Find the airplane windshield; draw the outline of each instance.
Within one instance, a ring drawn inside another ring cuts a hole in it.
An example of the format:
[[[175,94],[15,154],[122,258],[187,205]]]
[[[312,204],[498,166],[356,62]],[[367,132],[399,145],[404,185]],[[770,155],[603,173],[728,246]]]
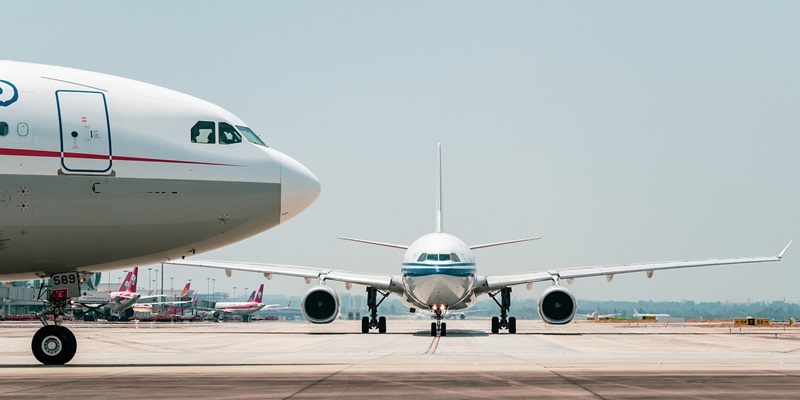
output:
[[[268,147],[260,138],[254,131],[247,127],[237,125],[236,127],[245,137],[249,141],[252,143],[263,146]]]

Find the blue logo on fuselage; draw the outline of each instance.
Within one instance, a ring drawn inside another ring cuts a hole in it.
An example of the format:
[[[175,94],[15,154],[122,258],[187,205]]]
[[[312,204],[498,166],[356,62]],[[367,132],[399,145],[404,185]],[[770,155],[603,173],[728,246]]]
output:
[[[16,87],[10,82],[4,80],[0,80],[0,107],[8,106],[12,104],[18,100],[18,92]]]

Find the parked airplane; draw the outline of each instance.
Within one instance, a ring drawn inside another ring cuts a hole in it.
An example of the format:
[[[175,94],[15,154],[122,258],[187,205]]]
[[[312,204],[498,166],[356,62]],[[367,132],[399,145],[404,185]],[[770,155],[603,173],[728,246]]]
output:
[[[188,299],[192,291],[190,290],[191,280],[184,287],[179,295],[173,300],[165,300],[167,297],[163,295],[157,295],[143,296],[137,301],[136,306],[147,306],[151,307],[156,305],[161,306],[183,306],[188,307],[194,300],[192,295],[192,299]],[[181,299],[183,300],[176,300]]]
[[[601,315],[597,310],[590,314],[584,314],[580,316],[584,317],[587,320],[598,320],[609,319],[617,317],[622,315],[619,313],[607,314],[603,314]]]
[[[213,310],[210,310],[216,318],[227,316],[238,315],[243,317],[243,320],[248,320],[250,315],[262,309],[274,309],[280,305],[278,304],[271,304],[269,305],[262,303],[264,284],[261,284],[256,292],[254,290],[247,302],[217,302],[215,305]]]
[[[133,314],[132,306],[139,300],[141,296],[136,290],[138,279],[138,267],[134,267],[134,269],[128,272],[117,291],[109,293],[97,292],[85,293],[73,301],[77,304],[88,309],[90,314],[100,313],[99,309],[104,308],[108,310],[107,317],[113,313],[123,320],[128,320]]]
[[[125,78],[61,67],[0,60],[0,280],[50,278],[49,309],[54,325],[46,325],[33,336],[32,353],[44,364],[64,364],[74,356],[76,345],[74,335],[60,324],[69,300],[80,296],[80,273],[111,270],[143,263],[155,263],[208,251],[250,237],[291,219],[314,202],[320,191],[319,181],[307,168],[288,156],[269,147],[244,121],[222,108],[191,96]]]
[[[471,307],[480,295],[488,294],[500,307],[500,315],[492,318],[491,333],[498,333],[500,329],[507,329],[509,333],[516,333],[516,318],[507,316],[511,306],[511,286],[525,285],[530,289],[533,283],[550,281],[554,284],[545,290],[538,303],[538,312],[542,319],[548,324],[567,324],[574,318],[577,308],[574,296],[561,284],[562,280],[604,275],[609,280],[617,273],[645,272],[650,278],[656,270],[731,264],[780,261],[788,246],[776,256],[685,261],[640,263],[635,264],[552,269],[504,275],[478,275],[472,250],[537,239],[531,238],[469,246],[458,238],[443,231],[441,184],[441,146],[439,146],[438,157],[437,202],[435,232],[422,236],[409,246],[349,238],[342,239],[405,250],[400,274],[394,275],[345,271],[336,269],[256,263],[189,260],[175,261],[170,264],[208,267],[225,269],[227,274],[232,270],[262,272],[268,279],[274,274],[301,277],[308,283],[315,279],[319,282],[303,296],[301,307],[306,319],[313,323],[331,323],[339,313],[338,295],[326,282],[330,280],[344,282],[348,288],[353,284],[365,285],[370,316],[362,318],[362,333],[377,328],[380,333],[386,332],[386,317],[378,317],[378,306],[391,293],[398,294],[408,307],[431,310],[438,320],[431,324],[431,335],[446,335],[446,325],[441,321],[446,312]]]
[[[670,317],[670,315],[668,314],[650,314],[646,313],[644,314],[640,313],[635,309],[633,309],[633,318],[640,319],[652,319],[664,317]]]

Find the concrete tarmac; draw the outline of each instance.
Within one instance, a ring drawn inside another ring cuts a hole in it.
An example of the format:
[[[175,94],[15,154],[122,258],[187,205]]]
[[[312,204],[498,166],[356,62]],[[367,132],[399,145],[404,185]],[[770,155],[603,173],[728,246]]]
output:
[[[38,326],[33,323],[0,323],[0,398],[135,398],[326,399],[381,398],[398,399],[441,398],[470,399],[486,398],[539,399],[570,398],[603,399],[651,399],[672,398],[711,399],[800,398],[800,330],[796,327],[741,328],[718,324],[597,323],[579,322],[561,326],[546,326],[539,321],[518,321],[518,334],[489,335],[489,320],[448,321],[448,336],[432,339],[429,320],[389,320],[388,334],[359,334],[360,322],[338,321],[328,325],[312,325],[304,322],[200,323],[66,323],[78,339],[78,354],[65,366],[40,366],[32,356],[29,343]]]

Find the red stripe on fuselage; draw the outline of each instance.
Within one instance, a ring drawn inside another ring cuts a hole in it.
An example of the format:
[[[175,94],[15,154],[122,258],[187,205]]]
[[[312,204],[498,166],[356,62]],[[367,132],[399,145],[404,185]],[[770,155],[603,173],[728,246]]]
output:
[[[183,164],[208,165],[219,166],[238,166],[234,164],[229,164],[195,161],[175,160],[125,156],[113,156],[83,153],[65,152],[64,156],[68,158],[89,159],[112,159],[116,161],[147,162]],[[44,157],[53,158],[62,158],[61,152],[54,151],[38,150],[18,149],[0,148],[0,156]]]

